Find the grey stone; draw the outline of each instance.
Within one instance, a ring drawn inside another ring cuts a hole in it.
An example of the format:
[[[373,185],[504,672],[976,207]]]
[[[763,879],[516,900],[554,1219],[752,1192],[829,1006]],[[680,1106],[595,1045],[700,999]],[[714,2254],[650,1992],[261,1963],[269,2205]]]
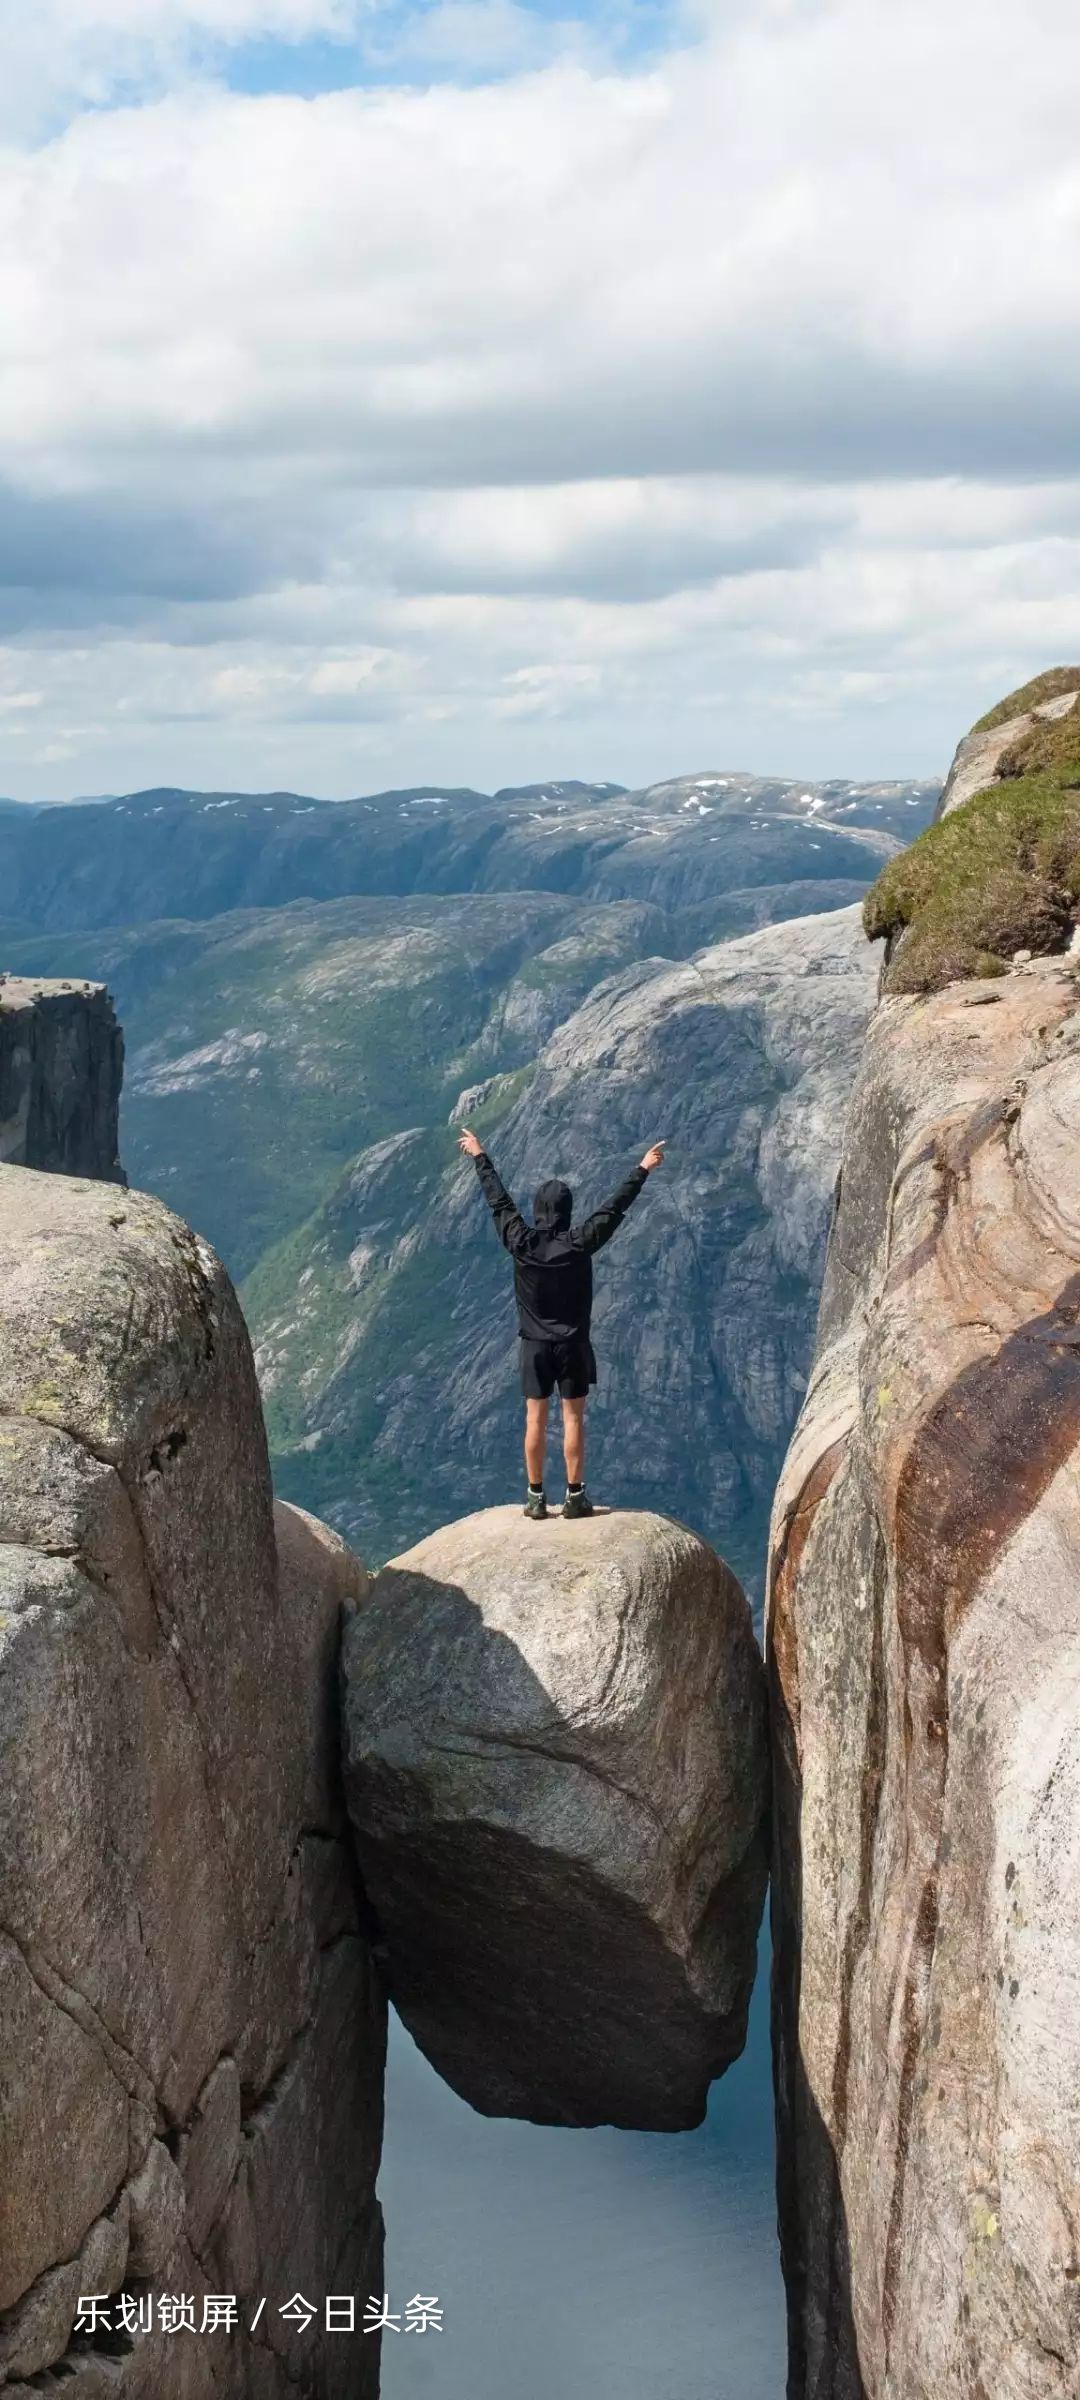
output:
[[[928,999],[884,1001],[871,1027],[853,1103],[823,1298],[819,1351],[774,1508],[768,1643],[774,1752],[774,1937],[781,2230],[791,2324],[791,2400],[1073,2399],[1080,2388],[1080,1709],[1080,988],[1071,965],[1040,960],[994,988],[957,984]]]
[[[131,2178],[128,2188],[131,2212],[128,2268],[133,2279],[152,2282],[158,2289],[169,2261],[176,2255],[183,2241],[186,2198],[183,2180],[171,2153],[160,2140],[150,2139],[139,2172]]]
[[[360,2289],[378,2254],[380,2220],[373,2189],[381,2126],[384,2007],[356,1915],[337,1790],[336,1633],[343,1605],[366,1581],[335,1535],[282,1511],[278,1557],[265,1442],[249,1343],[232,1288],[214,1255],[158,1203],[94,1183],[0,1167],[0,1930],[4,2063],[0,2086],[0,2302],[19,2338],[10,2360],[19,2377],[60,2369],[74,2400],[200,2400],[214,2388],[246,2393],[264,2354],[247,2336],[137,2336],[132,2350],[91,2357],[70,2335],[65,2275],[105,2217],[131,2231],[131,2258],[102,2257],[98,2290],[116,2292],[126,2272],[160,2291],[270,2293],[286,2262],[317,2289]],[[338,2372],[316,2330],[289,2369],[289,2389],[322,2400]],[[247,2282],[220,2277],[241,2208]],[[375,2387],[374,2344],[352,2363],[360,2399]],[[275,2172],[253,2171],[264,2150]]]
[[[38,2373],[67,2350],[82,2295],[116,2291],[123,2282],[129,2254],[128,2232],[132,2204],[126,2192],[110,2215],[100,2218],[91,2228],[76,2257],[41,2276],[0,2328],[0,2384]]]
[[[674,2131],[701,2121],[709,2084],[742,2050],[763,1892],[767,1768],[761,1667],[747,1604],[735,1579],[705,1543],[673,1521],[637,1512],[536,1525],[504,1507],[452,1524],[385,1568],[345,1630],[346,1787],[365,1887],[380,1923],[392,1996],[419,2044],[451,2085],[483,2112],[575,2125],[604,2123]]]
[[[234,2058],[228,2055],[219,2060],[197,2100],[192,2116],[178,2146],[177,2163],[184,2188],[186,2232],[194,2252],[199,2256],[205,2248],[235,2177],[242,2147],[242,2102],[239,2072]]]
[[[479,1109],[513,1091],[516,1079],[514,1073],[502,1073],[484,1079],[467,1087],[461,1092],[449,1114],[448,1123],[453,1126],[468,1124]]]
[[[300,1661],[296,1703],[308,1713],[297,1729],[297,1741],[307,1768],[301,1806],[303,1825],[308,1832],[341,1832],[344,1816],[339,1750],[338,1666],[344,1617],[362,1601],[368,1588],[368,1574],[341,1536],[304,1511],[279,1501],[275,1503],[276,1543],[291,1636]]]
[[[0,1162],[124,1183],[118,1156],[118,1111],[123,1068],[123,1040],[108,993],[101,984],[40,981],[0,974]]]

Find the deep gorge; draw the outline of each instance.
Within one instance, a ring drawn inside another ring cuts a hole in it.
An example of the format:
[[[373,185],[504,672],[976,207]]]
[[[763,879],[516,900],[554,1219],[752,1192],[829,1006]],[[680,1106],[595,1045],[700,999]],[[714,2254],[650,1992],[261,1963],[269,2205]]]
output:
[[[79,2396],[373,2391],[376,2345],[338,2348],[285,2327],[239,2333],[222,2371],[207,2340],[86,2341],[73,2331],[78,2290],[250,2289],[282,2272],[323,2289],[382,2287],[378,2169],[387,1986],[446,2076],[481,2109],[569,2126],[693,2126],[718,2069],[737,2079],[762,1889],[766,1785],[772,1783],[773,2023],[790,2400],[1071,2400],[1080,2356],[1080,2166],[1069,1994],[1077,1956],[1075,1622],[1080,985],[1062,911],[983,910],[973,975],[935,861],[983,840],[986,808],[1062,811],[1080,671],[1024,690],[963,744],[941,817],[898,871],[895,839],[878,845],[888,926],[884,994],[854,907],[743,931],[682,961],[617,958],[544,1029],[527,1089],[505,1051],[489,1139],[525,1181],[565,1117],[590,1158],[630,1136],[629,1079],[671,1102],[685,1250],[668,1244],[656,1282],[718,1295],[705,1353],[716,1466],[697,1470],[707,1542],[669,1523],[664,1454],[618,1509],[538,1554],[454,1465],[432,1534],[371,1583],[345,1538],[362,1524],[365,1443],[380,1476],[419,1401],[389,1380],[377,1347],[417,1333],[415,1267],[443,1176],[432,1123],[378,1135],[288,1238],[274,1272],[302,1296],[286,1337],[269,1310],[261,1364],[318,1393],[297,1457],[326,1456],[335,1530],[274,1497],[250,1339],[229,1278],[201,1234],[117,1178],[120,1041],[101,991],[1,986],[0,1723],[8,1766],[0,1855],[8,2076],[1,2088],[0,2371],[16,2393],[62,2382]],[[690,1404],[645,1333],[629,1330],[623,1383],[616,1281],[606,1470],[643,1445],[627,1394],[682,1426]],[[726,1546],[750,1585],[776,1469],[767,1599],[770,1749],[745,1601],[712,1552]],[[204,1074],[263,1072],[242,1025],[225,1060],[183,1034],[170,1073],[189,1106]],[[469,1228],[452,1229],[419,1288],[446,1310]],[[343,1369],[370,1332],[371,1389],[344,1397]],[[183,928],[152,943],[172,982],[187,956]],[[462,1061],[450,1049],[430,1072],[431,1119]],[[461,1460],[483,1453],[485,1416],[460,1426]],[[493,1342],[484,1407],[498,1409],[502,1351]],[[357,1459],[353,1517],[337,1501],[347,1456]],[[345,1631],[349,1735],[341,1746],[339,1657]],[[755,1304],[776,1317],[754,1347]]]

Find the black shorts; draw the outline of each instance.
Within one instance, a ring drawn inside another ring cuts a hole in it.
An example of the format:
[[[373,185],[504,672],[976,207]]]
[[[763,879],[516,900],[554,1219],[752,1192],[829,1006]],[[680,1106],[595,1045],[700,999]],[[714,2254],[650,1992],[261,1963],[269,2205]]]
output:
[[[526,1398],[549,1399],[557,1383],[561,1398],[584,1399],[597,1378],[595,1356],[589,1339],[578,1337],[562,1341],[541,1341],[520,1337],[521,1388]]]

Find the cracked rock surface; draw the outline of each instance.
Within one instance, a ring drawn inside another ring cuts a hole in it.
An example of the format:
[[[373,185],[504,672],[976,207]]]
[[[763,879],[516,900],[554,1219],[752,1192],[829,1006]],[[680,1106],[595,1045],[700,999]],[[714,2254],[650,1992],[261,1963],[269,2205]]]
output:
[[[373,2188],[380,2142],[384,2016],[358,1909],[336,1769],[336,1657],[341,1616],[364,1592],[364,1572],[334,1534],[289,1508],[275,1510],[247,1333],[228,1279],[212,1253],[159,1203],[112,1187],[0,1167],[0,2377],[13,2394],[62,2382],[72,2400],[124,2397],[343,2400],[375,2391],[375,2347],[299,2334],[277,2312],[298,2288],[310,2297],[379,2289],[380,2221]],[[72,2331],[80,2294],[190,2295],[237,2294],[242,2325],[267,2298],[258,2334],[137,2334],[92,2346]]]
[[[1040,960],[994,983],[957,983],[927,999],[886,999],[871,1026],[850,1120],[812,1380],[778,1493],[773,1525],[769,1634],[776,1829],[774,1911],[781,2232],[790,2308],[793,2400],[1075,2400],[1080,2381],[1080,993],[1072,964]]]
[[[383,1569],[345,1629],[346,1787],[364,1881],[381,1925],[390,1990],[404,2020],[437,2070],[480,2111],[551,2123],[679,2130],[701,2121],[710,2083],[742,2050],[764,1888],[767,1769],[763,1676],[747,1603],[733,1576],[703,1541],[672,1520],[641,1512],[534,1524],[510,1506],[480,1513],[443,1529]]]

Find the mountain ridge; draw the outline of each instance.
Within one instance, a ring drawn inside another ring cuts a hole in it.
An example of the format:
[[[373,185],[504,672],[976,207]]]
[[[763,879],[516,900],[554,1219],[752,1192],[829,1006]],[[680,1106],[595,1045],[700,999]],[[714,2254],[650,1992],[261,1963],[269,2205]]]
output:
[[[812,1260],[778,1255],[802,1211],[776,1171],[786,1088],[812,1057],[833,1095],[810,1114],[815,1258],[834,1171],[827,1118],[842,1108],[875,970],[850,911],[904,837],[930,819],[938,786],[787,782],[715,772],[670,779],[636,793],[570,783],[507,787],[496,798],[419,788],[353,804],[223,795],[198,803],[160,793],[43,815],[20,826],[22,885],[5,887],[2,962],[34,974],[81,973],[112,987],[129,1036],[123,1143],[133,1181],[161,1194],[211,1239],[244,1289],[260,1349],[280,1486],[384,1558],[459,1509],[462,1480],[497,1501],[520,1477],[504,1263],[458,1169],[449,1121],[476,1090],[477,1121],[529,1201],[534,1136],[583,1190],[616,1183],[631,1148],[662,1132],[679,1138],[662,1182],[664,1341],[691,1376],[677,1406],[703,1409],[712,1467],[692,1470],[665,1435],[675,1397],[652,1388],[655,1362],[617,1254],[600,1303],[610,1373],[597,1398],[598,1468],[645,1506],[675,1507],[736,1550],[751,1582],[760,1568],[766,1499],[810,1351]],[[815,948],[848,964],[800,990],[792,959]],[[709,1278],[731,1303],[739,1339],[700,1334],[714,1312]],[[480,1295],[491,1326],[463,1318],[455,1278]],[[454,1234],[445,1258],[424,1217],[449,1206]],[[446,1423],[437,1474],[428,1469],[432,1400]],[[360,1522],[351,1464],[369,1450]],[[715,1261],[737,1251],[739,1303]],[[640,1353],[651,1395],[647,1409],[633,1382]],[[830,1008],[837,1058],[820,1053]],[[787,1026],[770,1054],[764,1019]],[[692,1124],[684,1104],[696,1082],[701,1104]],[[11,923],[32,904],[36,929]]]
[[[295,794],[188,793],[167,785],[113,800],[0,812],[0,880],[5,924],[23,924],[27,931],[78,931],[178,917],[201,920],[239,908],[355,896],[547,890],[594,900],[649,899],[671,908],[763,883],[871,880],[896,845],[932,816],[938,784],[816,783],[709,771],[629,791],[609,785],[556,784],[505,788],[494,796],[432,785],[330,803]]]

